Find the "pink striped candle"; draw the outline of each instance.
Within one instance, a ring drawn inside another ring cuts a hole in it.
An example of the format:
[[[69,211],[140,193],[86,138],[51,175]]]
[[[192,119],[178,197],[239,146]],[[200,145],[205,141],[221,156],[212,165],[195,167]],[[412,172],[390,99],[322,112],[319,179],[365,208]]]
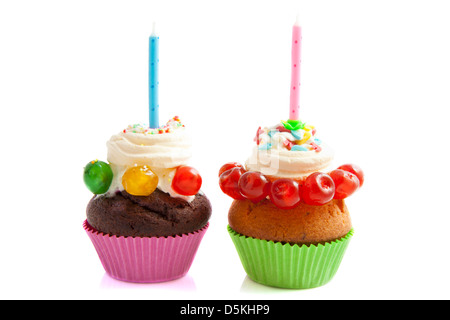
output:
[[[300,75],[301,53],[301,29],[297,16],[297,19],[293,27],[292,38],[292,54],[291,77],[290,102],[290,109],[289,120],[299,120],[300,94]]]

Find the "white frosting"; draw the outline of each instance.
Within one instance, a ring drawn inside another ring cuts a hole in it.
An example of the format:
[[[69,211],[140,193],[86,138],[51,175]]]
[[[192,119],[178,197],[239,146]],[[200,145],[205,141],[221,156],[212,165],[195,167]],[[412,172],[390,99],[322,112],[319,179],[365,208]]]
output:
[[[301,178],[307,176],[312,173],[318,171],[322,171],[326,172],[330,166],[333,159],[333,151],[328,147],[322,144],[322,149],[320,152],[312,151],[292,151],[275,149],[261,150],[256,146],[251,155],[246,162],[246,169],[252,171],[259,171],[265,175],[283,178]]]
[[[184,127],[178,127],[167,133],[159,134],[152,134],[138,130],[135,132],[121,132],[111,137],[107,144],[108,151],[107,158],[112,168],[114,177],[111,185],[108,191],[108,195],[112,195],[118,190],[123,190],[122,177],[127,168],[137,165],[147,165],[158,177],[158,189],[169,194],[173,197],[182,198],[189,202],[193,200],[195,196],[185,196],[177,194],[171,187],[171,183],[178,166],[183,165],[187,165],[191,157],[191,138]]]
[[[142,165],[146,165],[152,168],[173,168],[186,164],[191,157],[191,140],[183,128],[170,133],[158,134],[134,133],[120,133],[112,136],[107,143],[108,153],[108,161],[113,164],[123,166]]]
[[[246,169],[252,171],[258,171],[265,175],[274,177],[287,178],[303,178],[314,172],[319,171],[327,172],[329,170],[334,154],[331,148],[322,143],[315,135],[312,130],[313,127],[287,132],[275,130],[282,125],[278,124],[272,127],[261,129],[256,139],[258,144],[254,147],[250,156],[246,162]],[[312,144],[320,147],[316,150],[312,149]],[[295,150],[297,148],[305,149],[303,151]],[[291,149],[286,148],[286,144],[289,144]]]

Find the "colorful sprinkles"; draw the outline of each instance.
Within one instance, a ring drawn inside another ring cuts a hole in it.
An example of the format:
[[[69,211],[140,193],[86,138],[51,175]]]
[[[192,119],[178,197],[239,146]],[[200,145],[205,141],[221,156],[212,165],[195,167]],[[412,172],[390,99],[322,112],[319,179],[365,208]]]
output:
[[[181,122],[178,116],[176,116],[171,119],[164,125],[158,128],[149,128],[151,127],[145,125],[139,124],[128,125],[128,127],[122,131],[124,132],[122,133],[132,133],[155,134],[159,134],[170,133],[177,129],[186,127]]]
[[[278,149],[285,149],[291,151],[312,151],[319,152],[323,149],[320,146],[321,140],[315,137],[316,131],[313,125],[309,125],[299,120],[286,120],[288,121],[283,121],[275,126],[263,128],[259,127],[254,140],[258,146],[258,150],[269,150],[273,148]]]

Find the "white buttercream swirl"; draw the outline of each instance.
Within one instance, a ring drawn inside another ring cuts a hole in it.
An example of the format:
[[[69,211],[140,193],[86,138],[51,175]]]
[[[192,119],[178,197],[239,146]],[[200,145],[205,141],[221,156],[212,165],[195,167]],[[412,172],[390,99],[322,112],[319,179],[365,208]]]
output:
[[[331,148],[324,144],[312,134],[305,136],[306,130],[301,130],[286,132],[275,130],[280,124],[262,130],[258,130],[257,143],[246,163],[247,170],[254,171],[258,171],[267,176],[274,177],[300,179],[305,177],[316,171],[321,171],[326,172],[330,167],[334,154]],[[300,147],[305,150],[294,150],[293,146]],[[300,140],[293,136],[294,132],[296,136],[300,136]],[[288,149],[287,144],[292,148]]]
[[[333,159],[333,151],[328,147],[322,144],[322,149],[320,152],[312,151],[291,151],[279,149],[260,150],[258,147],[254,147],[251,155],[246,162],[246,168],[250,171],[258,171],[268,176],[284,178],[302,178],[316,171],[326,171],[330,166]]]
[[[168,193],[173,197],[183,198],[187,201],[192,201],[195,196],[185,196],[177,194],[171,187],[171,183],[177,167],[181,165],[187,165],[191,157],[191,139],[185,128],[180,126],[162,134],[151,134],[147,132],[140,131],[132,132],[126,130],[117,134],[113,135],[107,143],[107,158],[113,171],[114,177],[111,185],[108,191],[109,196],[113,194],[118,190],[123,190],[122,179],[123,174],[129,167],[137,165],[137,166],[146,165],[159,177],[158,188],[164,192]]]
[[[130,133],[120,133],[112,136],[107,143],[108,153],[108,161],[113,164],[125,166],[140,165],[146,165],[152,168],[173,168],[187,163],[191,156],[191,141],[184,128],[170,133],[158,134]]]

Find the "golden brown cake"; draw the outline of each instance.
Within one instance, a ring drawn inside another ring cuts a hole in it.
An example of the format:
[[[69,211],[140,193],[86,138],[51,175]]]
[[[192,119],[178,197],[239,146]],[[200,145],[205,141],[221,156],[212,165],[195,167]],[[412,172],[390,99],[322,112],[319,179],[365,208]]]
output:
[[[352,228],[350,216],[344,201],[335,199],[321,206],[317,206],[302,204],[290,210],[286,210],[278,208],[268,200],[266,199],[255,204],[248,200],[234,200],[229,210],[228,219],[230,227],[238,233],[258,239],[285,242],[292,244],[312,244],[323,243],[344,237]]]

